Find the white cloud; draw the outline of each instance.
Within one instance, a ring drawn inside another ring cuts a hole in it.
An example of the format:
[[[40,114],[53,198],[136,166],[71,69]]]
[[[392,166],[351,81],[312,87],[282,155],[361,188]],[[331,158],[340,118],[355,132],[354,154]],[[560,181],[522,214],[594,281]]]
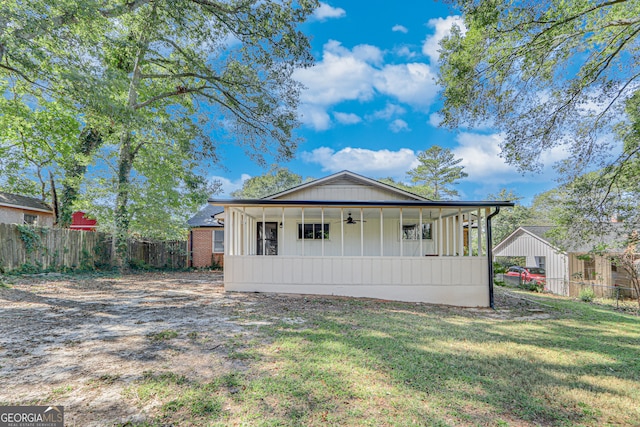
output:
[[[397,133],[405,131],[409,131],[411,130],[408,125],[408,123],[403,120],[399,119],[396,119],[389,124],[389,128],[392,132]]]
[[[438,92],[434,74],[428,65],[421,63],[407,63],[409,64],[391,65],[387,65],[377,73],[374,83],[375,88],[382,93],[392,96],[400,101],[418,108],[426,108],[433,102]]]
[[[333,114],[335,118],[339,123],[344,124],[356,124],[362,122],[362,118],[355,114],[351,113],[334,112]]]
[[[350,50],[337,41],[331,40],[323,46],[323,58],[314,67],[296,70],[293,77],[306,87],[301,94],[300,120],[305,124],[319,130],[324,130],[331,126],[330,117],[327,112],[332,107],[344,101],[368,101],[377,95],[385,95],[424,111],[434,100],[438,92],[434,74],[426,63],[413,63],[393,65],[383,65],[383,51],[372,45],[359,45]]]
[[[500,145],[504,138],[503,134],[492,134],[486,135],[466,132],[462,132],[456,137],[459,146],[451,150],[457,158],[462,158],[460,165],[465,167],[464,171],[469,174],[469,179],[475,180],[477,179],[494,178],[498,175],[511,174],[516,174],[515,168],[505,163],[504,159],[500,157],[501,150]]]
[[[408,33],[408,29],[405,26],[397,24],[392,27],[392,31],[395,32],[397,32]]]
[[[316,163],[322,166],[322,170],[326,172],[337,172],[345,169],[368,176],[379,177],[389,176],[400,179],[405,178],[406,171],[418,166],[414,150],[402,148],[397,151],[392,151],[385,149],[375,151],[367,149],[347,147],[337,152],[330,147],[321,147],[309,152],[302,152],[301,156],[304,161],[310,163]]]
[[[320,21],[325,21],[332,18],[341,18],[346,16],[346,11],[341,8],[335,8],[323,2],[320,2],[320,6],[314,11],[313,16],[316,19]]]
[[[397,47],[394,51],[397,56],[409,58],[413,58],[417,56],[417,54],[409,49],[410,48],[406,46]]]
[[[242,174],[239,179],[235,180],[231,180],[227,178],[220,176],[211,176],[210,179],[219,181],[222,185],[220,194],[215,196],[218,198],[223,198],[230,197],[230,193],[237,190],[241,189],[245,181],[251,178],[251,176],[247,174]]]
[[[439,125],[441,122],[443,118],[443,116],[439,113],[435,112],[435,113],[430,114],[428,122],[431,126],[435,127],[439,127]]]
[[[405,114],[406,110],[402,107],[398,105],[388,102],[383,110],[379,110],[370,115],[366,118],[371,120],[380,119],[388,120],[396,116]]]
[[[435,34],[427,36],[423,43],[422,52],[430,58],[430,63],[433,65],[437,64],[440,55],[438,51],[441,48],[439,44],[442,39],[449,35],[453,25],[457,25],[461,30],[463,34],[466,33],[466,28],[463,19],[457,15],[449,16],[445,18],[438,18],[430,19],[427,24],[429,27],[435,29]]]

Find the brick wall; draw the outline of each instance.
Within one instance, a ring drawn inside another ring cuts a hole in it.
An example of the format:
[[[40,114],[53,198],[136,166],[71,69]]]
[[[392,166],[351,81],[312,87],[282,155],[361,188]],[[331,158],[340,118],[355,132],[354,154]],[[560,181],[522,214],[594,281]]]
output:
[[[209,228],[193,228],[191,236],[193,237],[192,252],[193,261],[191,266],[200,268],[205,267],[211,267],[214,260],[219,266],[223,266],[224,257],[224,253],[213,253],[213,229]]]

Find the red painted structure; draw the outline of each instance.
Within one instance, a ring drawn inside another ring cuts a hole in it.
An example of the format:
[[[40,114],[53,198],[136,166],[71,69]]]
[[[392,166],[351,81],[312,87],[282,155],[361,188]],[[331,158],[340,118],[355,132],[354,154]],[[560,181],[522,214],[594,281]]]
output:
[[[77,211],[72,214],[72,222],[70,227],[71,229],[87,231],[95,231],[97,227],[97,220],[93,219],[90,219],[86,217],[84,212],[80,211]]]

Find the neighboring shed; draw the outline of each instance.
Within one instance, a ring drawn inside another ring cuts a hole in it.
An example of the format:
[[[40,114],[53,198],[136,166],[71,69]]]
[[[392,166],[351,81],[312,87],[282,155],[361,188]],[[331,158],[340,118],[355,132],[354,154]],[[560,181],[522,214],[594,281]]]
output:
[[[405,301],[416,301],[463,306],[493,306],[491,249],[489,244],[491,217],[498,213],[501,206],[514,206],[509,202],[433,201],[348,171],[344,171],[262,199],[240,200],[210,200],[211,204],[224,207],[225,217],[225,289],[233,291],[299,293],[366,297]]]
[[[586,284],[595,286],[596,294],[609,296],[610,287],[616,286],[626,287],[630,286],[629,278],[622,268],[618,268],[612,260],[614,256],[620,253],[623,249],[612,249],[607,253],[598,255],[591,252],[592,244],[573,242],[566,244],[567,250],[561,250],[552,244],[547,233],[553,229],[549,226],[521,226],[494,248],[493,257],[526,257],[526,266],[534,266],[546,268],[546,287],[549,291],[561,295],[577,296],[582,286]],[[599,237],[599,243],[612,244],[617,238],[619,232],[614,230],[610,233]]]
[[[524,226],[518,228],[495,247],[493,253],[494,257],[526,257],[525,266],[545,268],[546,272],[547,282],[546,286],[550,292],[562,295],[567,295],[566,285],[569,279],[569,274],[568,265],[569,259],[567,254],[563,251],[553,246],[545,236],[553,227],[548,226]]]
[[[54,213],[50,206],[44,202],[36,198],[3,192],[0,192],[0,223],[21,224],[35,225],[45,227],[52,227],[54,223]]]
[[[191,257],[192,267],[202,267],[223,266],[224,262],[224,236],[223,207],[208,205],[187,221],[190,228],[189,239],[189,247],[191,251]]]

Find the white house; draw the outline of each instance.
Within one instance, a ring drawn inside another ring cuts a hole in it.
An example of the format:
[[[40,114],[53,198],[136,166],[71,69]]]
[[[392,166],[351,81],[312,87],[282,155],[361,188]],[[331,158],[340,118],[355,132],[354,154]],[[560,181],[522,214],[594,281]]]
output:
[[[433,201],[348,171],[344,171],[262,199],[242,200],[210,200],[211,204],[224,207],[225,289],[231,291],[295,293],[351,296],[446,304],[460,306],[493,306],[492,270],[490,240],[491,217],[497,214],[501,206],[514,206],[509,202]]]

